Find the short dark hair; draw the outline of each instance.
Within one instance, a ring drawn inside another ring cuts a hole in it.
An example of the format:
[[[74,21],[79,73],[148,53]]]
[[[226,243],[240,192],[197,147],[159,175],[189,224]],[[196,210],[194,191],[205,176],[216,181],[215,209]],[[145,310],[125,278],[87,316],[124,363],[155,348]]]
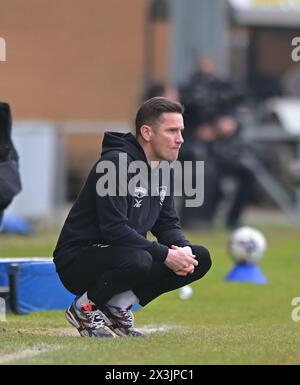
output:
[[[184,108],[179,102],[173,101],[167,98],[163,97],[153,97],[142,104],[139,109],[136,116],[135,123],[136,132],[136,136],[140,136],[140,129],[143,124],[152,125],[156,122],[163,113],[168,112],[173,112],[183,114]]]

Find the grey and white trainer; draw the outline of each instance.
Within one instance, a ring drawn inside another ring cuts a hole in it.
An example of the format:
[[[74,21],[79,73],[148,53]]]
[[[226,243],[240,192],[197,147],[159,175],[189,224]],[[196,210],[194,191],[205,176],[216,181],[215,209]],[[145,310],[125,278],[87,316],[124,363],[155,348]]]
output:
[[[127,309],[123,309],[119,307],[108,305],[104,305],[106,306],[101,307],[101,310],[109,320],[111,323],[109,326],[112,331],[119,336],[124,337],[143,337],[144,335],[142,332],[134,328],[134,316],[131,310],[130,310],[132,306],[128,307]]]

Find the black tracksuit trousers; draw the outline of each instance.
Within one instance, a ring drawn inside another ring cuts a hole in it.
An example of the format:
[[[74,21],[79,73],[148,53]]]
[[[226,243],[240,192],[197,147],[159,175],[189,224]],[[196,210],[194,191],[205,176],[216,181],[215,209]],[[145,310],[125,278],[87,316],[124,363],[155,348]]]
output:
[[[139,299],[140,305],[144,306],[151,301],[163,293],[168,292],[186,285],[203,277],[211,267],[211,261],[209,253],[207,249],[201,246],[192,246],[193,253],[195,254],[198,261],[198,265],[193,273],[183,277],[177,275],[168,268],[164,263],[154,261],[150,253],[145,250],[116,246],[92,245],[81,249],[72,262],[58,270],[61,281],[68,290],[78,296],[87,291],[88,298],[94,302],[98,307],[108,302],[111,297],[115,295],[128,290],[132,290]]]

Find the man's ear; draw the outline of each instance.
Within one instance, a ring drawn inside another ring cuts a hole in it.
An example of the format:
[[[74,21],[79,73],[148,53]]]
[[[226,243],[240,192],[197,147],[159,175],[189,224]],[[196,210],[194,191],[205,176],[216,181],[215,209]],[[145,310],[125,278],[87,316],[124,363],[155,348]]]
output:
[[[152,128],[150,126],[146,125],[142,125],[140,129],[140,132],[143,139],[147,142],[149,142],[151,140],[152,134]]]

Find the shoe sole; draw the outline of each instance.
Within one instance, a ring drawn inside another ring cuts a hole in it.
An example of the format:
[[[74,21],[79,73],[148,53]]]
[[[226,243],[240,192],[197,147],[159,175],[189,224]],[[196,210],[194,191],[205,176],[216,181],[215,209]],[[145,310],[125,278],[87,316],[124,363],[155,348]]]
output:
[[[138,335],[133,335],[127,334],[117,327],[114,327],[113,325],[109,327],[111,331],[119,337],[136,338],[146,337],[145,336],[144,334]]]
[[[120,337],[128,337],[128,335],[127,335],[119,329],[112,324],[113,325],[109,326],[110,330],[115,334]]]

